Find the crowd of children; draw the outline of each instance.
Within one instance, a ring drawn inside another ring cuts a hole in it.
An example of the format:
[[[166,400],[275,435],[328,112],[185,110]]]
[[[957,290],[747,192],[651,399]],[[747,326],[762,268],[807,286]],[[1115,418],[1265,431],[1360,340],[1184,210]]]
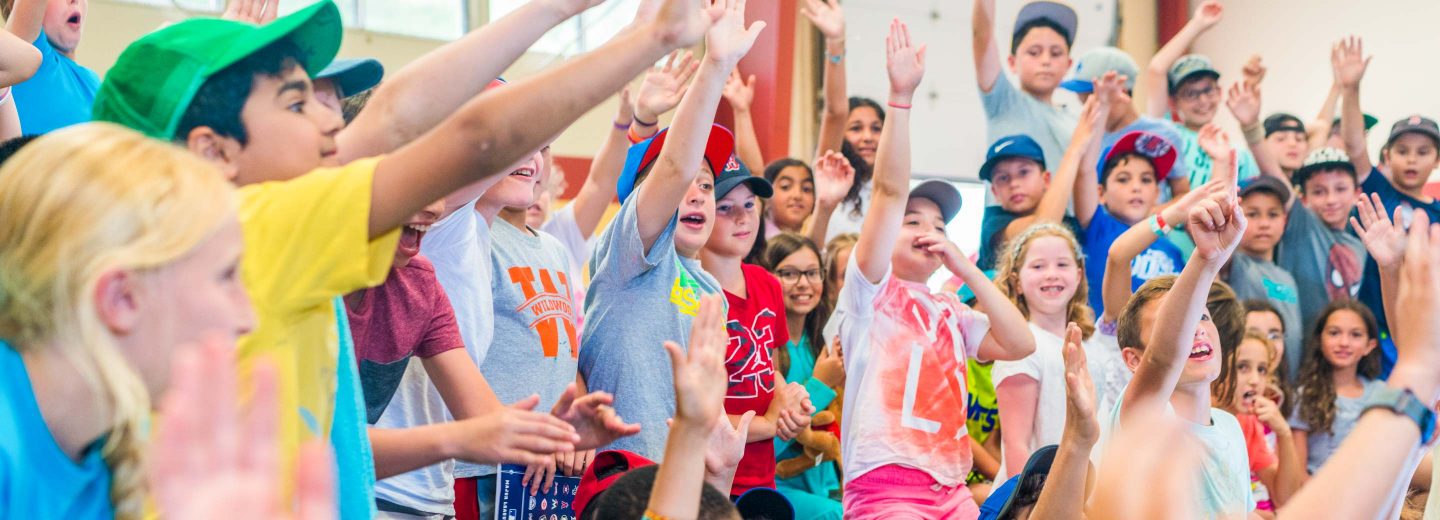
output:
[[[603,519],[1440,518],[1431,453],[1440,388],[1440,206],[1424,189],[1439,160],[1440,126],[1419,114],[1399,119],[1372,163],[1359,91],[1370,59],[1356,36],[1333,45],[1334,84],[1314,123],[1283,113],[1260,118],[1264,66],[1257,56],[1228,87],[1209,58],[1187,52],[1200,33],[1223,29],[1224,4],[1208,0],[1142,71],[1124,50],[1103,46],[1071,61],[1078,16],[1064,3],[1036,0],[1021,7],[1005,56],[992,0],[973,0],[974,65],[990,141],[976,175],[988,184],[987,200],[965,200],[948,181],[912,179],[911,111],[926,71],[927,49],[895,18],[884,42],[889,90],[883,100],[848,96],[845,14],[837,0],[802,0],[800,10],[824,39],[818,144],[810,157],[768,157],[756,135],[755,80],[736,69],[767,26],[746,20],[746,0],[644,0],[632,24],[597,49],[511,84],[497,77],[545,33],[604,0],[535,0],[387,75],[377,61],[336,59],[343,33],[339,8],[325,0],[277,17],[278,0],[233,0],[221,16],[168,24],[128,45],[102,80],[73,60],[87,16],[84,0],[4,0],[0,54],[0,408],[0,518],[496,518]],[[549,145],[588,110],[619,93],[619,110],[576,196],[559,208],[564,182]],[[978,251],[961,251],[945,231],[966,204],[985,204]],[[1214,123],[1222,103],[1242,126],[1243,147]],[[1074,115],[1053,103],[1057,87],[1079,93],[1084,109]],[[960,284],[938,292],[928,283],[942,267]],[[715,123],[720,102],[733,108],[733,129]],[[1138,82],[1151,92],[1143,108],[1131,97]]]

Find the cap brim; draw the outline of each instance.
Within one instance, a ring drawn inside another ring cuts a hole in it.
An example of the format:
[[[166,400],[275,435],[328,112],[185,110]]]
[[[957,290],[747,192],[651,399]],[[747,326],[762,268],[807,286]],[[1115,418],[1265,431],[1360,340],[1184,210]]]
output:
[[[773,187],[770,182],[763,178],[747,174],[744,178],[738,176],[722,180],[717,182],[715,188],[715,195],[717,200],[726,196],[730,191],[739,186],[744,185],[748,187],[755,196],[762,198],[770,198],[773,194]]]
[[[283,39],[289,39],[301,52],[305,70],[312,77],[316,76],[333,61],[339,50],[343,36],[343,22],[338,8],[331,0],[325,0],[311,5],[259,27],[244,40],[233,45],[205,72],[208,77],[252,55],[265,47]]]
[[[958,214],[962,206],[963,200],[958,190],[948,182],[936,179],[922,182],[910,191],[909,198],[921,197],[933,201],[939,207],[942,217],[947,224]]]
[[[1018,29],[1031,21],[1039,19],[1049,19],[1067,31],[1069,39],[1066,44],[1072,44],[1075,38],[1078,25],[1078,18],[1074,9],[1062,3],[1050,1],[1037,1],[1029,3],[1022,7],[1017,17],[1014,28]]]
[[[993,520],[999,518],[1008,507],[1018,487],[1019,475],[1010,477],[1004,482],[995,487],[993,491],[981,506],[978,520]]]
[[[1217,71],[1212,69],[1198,69],[1185,74],[1169,84],[1168,88],[1170,93],[1173,95],[1176,88],[1187,81],[1198,76],[1206,76],[1218,80],[1221,74]]]
[[[1003,518],[1014,505],[1016,498],[1022,494],[1022,488],[1030,476],[1037,474],[1048,474],[1053,464],[1054,459],[1058,451],[1058,445],[1047,445],[1036,450],[1029,458],[1020,474],[1016,476],[1016,484],[1000,510],[998,516]]]
[[[1432,129],[1418,126],[1416,127],[1411,127],[1390,136],[1387,140],[1385,146],[1388,147],[1397,139],[1403,135],[1412,133],[1424,135],[1435,141],[1437,145],[1440,145],[1440,133],[1438,133]]]
[[[336,59],[316,76],[315,79],[328,79],[332,81],[339,87],[341,96],[346,97],[352,96],[370,89],[379,84],[383,77],[384,71],[383,65],[377,60],[371,58],[355,59]]]
[[[1063,81],[1060,85],[1060,87],[1075,93],[1093,93],[1093,82],[1081,79],[1070,79]]]

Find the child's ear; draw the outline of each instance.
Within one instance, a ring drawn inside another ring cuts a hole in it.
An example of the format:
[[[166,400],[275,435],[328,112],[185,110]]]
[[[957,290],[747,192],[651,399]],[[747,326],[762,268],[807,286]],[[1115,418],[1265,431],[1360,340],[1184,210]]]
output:
[[[1008,67],[1012,72],[1015,70],[1015,56],[1012,52],[1006,59]],[[1068,65],[1066,69],[1068,71]]]
[[[1365,347],[1361,355],[1362,357],[1369,354],[1371,352],[1378,346],[1378,340],[1372,338],[1366,342]]]
[[[1125,347],[1121,349],[1122,353],[1122,357],[1126,366],[1132,373],[1137,371],[1143,356],[1143,352],[1137,349]]]
[[[210,127],[206,126],[201,126],[192,129],[187,136],[185,145],[190,151],[200,156],[220,168],[227,181],[234,182],[238,175],[238,165],[236,161],[241,147],[239,142],[233,138],[223,136]]]
[[[132,274],[122,271],[112,271],[101,276],[95,287],[93,296],[96,312],[106,329],[117,336],[127,334],[137,326],[140,312],[135,293],[135,279]]]
[[[1042,173],[1042,177],[1044,184],[1048,187],[1051,181],[1052,176],[1051,172],[1047,170]]]

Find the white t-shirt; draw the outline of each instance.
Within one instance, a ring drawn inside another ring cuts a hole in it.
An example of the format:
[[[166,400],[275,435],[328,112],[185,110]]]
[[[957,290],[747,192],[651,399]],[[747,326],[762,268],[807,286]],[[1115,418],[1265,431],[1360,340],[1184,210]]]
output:
[[[467,351],[478,366],[482,364],[493,338],[494,320],[493,296],[491,286],[491,243],[489,226],[470,203],[464,208],[436,223],[422,239],[421,252],[435,266],[436,276],[452,305],[459,329]]]
[[[1104,323],[1103,318],[1097,321],[1096,330],[1090,339],[1082,344],[1085,350],[1089,371],[1096,388],[1098,418],[1101,424],[1107,424],[1133,374],[1125,364],[1118,342],[1115,323]]]
[[[449,459],[436,464],[375,482],[376,498],[419,511],[450,516],[454,515],[453,471],[456,461]],[[452,416],[429,377],[419,356],[412,356],[389,404],[376,423],[375,428],[400,429],[452,421]]]
[[[1063,432],[1066,413],[1066,394],[1065,371],[1063,356],[1064,340],[1030,322],[1029,326],[1035,339],[1036,347],[1034,353],[1018,361],[996,361],[992,368],[992,380],[997,388],[1008,378],[1018,376],[1028,376],[1040,385],[1030,434],[1026,443],[1027,452],[1032,453],[1041,447],[1059,443]],[[1005,466],[1004,448],[1002,443],[1002,453],[1001,466],[995,481],[1001,481],[1011,473]],[[1007,403],[999,402],[1003,410]]]
[[[888,270],[877,285],[867,281],[852,255],[845,283],[825,333],[828,342],[839,336],[844,353],[846,402],[842,414],[842,457],[846,482],[886,465],[899,465],[924,471],[943,486],[963,485],[973,462],[966,424],[967,384],[965,359],[974,357],[989,328],[988,317],[963,305],[953,293],[931,294],[925,284],[895,279]]]
[[[826,230],[826,244],[837,235],[848,233],[860,233],[864,218],[864,212],[869,211],[870,205],[873,181],[862,185],[858,193],[860,202],[860,214],[854,213],[855,205],[847,201],[840,204],[833,212]],[[823,248],[825,244],[818,244]]]

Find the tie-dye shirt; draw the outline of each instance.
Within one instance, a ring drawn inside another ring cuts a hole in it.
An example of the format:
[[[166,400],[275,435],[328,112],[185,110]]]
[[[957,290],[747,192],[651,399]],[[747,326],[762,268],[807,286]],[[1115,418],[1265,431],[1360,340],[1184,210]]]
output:
[[[845,394],[847,399],[842,418],[842,457],[846,482],[886,465],[899,465],[923,470],[943,486],[962,485],[973,463],[966,425],[967,386],[965,360],[974,357],[989,328],[988,317],[962,304],[953,294],[932,294],[925,284],[895,279],[888,270],[877,285],[866,280],[852,255],[844,286],[826,331],[827,338],[840,337],[847,376]]]

